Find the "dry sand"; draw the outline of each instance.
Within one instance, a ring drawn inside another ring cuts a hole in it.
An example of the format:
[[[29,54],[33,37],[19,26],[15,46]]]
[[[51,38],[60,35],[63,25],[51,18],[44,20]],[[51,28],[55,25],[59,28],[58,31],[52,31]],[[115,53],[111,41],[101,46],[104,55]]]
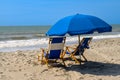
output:
[[[64,62],[69,66],[66,68],[65,68],[61,66],[54,67],[49,69],[48,68],[46,65],[41,65],[37,60],[37,54],[41,52],[39,51],[25,51],[7,52],[0,52],[0,80],[120,80],[120,38],[116,38],[118,39],[104,39],[102,40],[92,41],[90,45],[92,47],[84,52],[86,53],[84,53],[88,60],[89,61],[81,65],[73,63],[75,62],[74,61],[70,61],[68,60]]]

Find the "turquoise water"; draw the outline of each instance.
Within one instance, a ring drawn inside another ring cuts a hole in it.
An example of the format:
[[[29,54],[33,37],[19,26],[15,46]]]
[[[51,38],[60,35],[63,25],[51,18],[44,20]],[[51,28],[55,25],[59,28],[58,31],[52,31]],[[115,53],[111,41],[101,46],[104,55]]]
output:
[[[43,37],[45,36],[45,31],[46,33],[51,26],[0,26],[0,41],[3,40],[18,40],[29,39],[33,39]],[[112,25],[113,31],[112,35],[113,34],[120,33],[120,24],[114,24]]]

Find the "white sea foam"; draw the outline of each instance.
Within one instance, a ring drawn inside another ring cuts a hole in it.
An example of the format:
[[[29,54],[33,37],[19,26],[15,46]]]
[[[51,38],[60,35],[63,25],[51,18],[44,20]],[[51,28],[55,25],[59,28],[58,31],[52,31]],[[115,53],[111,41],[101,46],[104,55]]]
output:
[[[6,52],[20,50],[31,50],[36,49],[43,48],[47,47],[48,41],[48,37],[46,38],[36,39],[22,40],[14,40],[4,41],[0,41],[0,52]],[[97,39],[112,38],[120,38],[120,34],[115,34],[117,35],[97,35],[91,36],[92,38],[93,36],[93,40]],[[78,37],[77,36],[73,36],[71,37],[67,37],[66,40],[66,45],[68,45],[78,43]],[[91,37],[90,36],[81,36],[81,38],[82,40],[82,37]]]

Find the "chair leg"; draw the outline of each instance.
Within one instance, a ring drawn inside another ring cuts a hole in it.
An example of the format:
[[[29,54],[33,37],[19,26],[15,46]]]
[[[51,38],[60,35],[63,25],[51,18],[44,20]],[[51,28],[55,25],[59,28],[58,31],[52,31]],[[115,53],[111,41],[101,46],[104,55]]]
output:
[[[65,67],[66,67],[66,65],[63,58],[61,59]]]
[[[40,54],[38,54],[38,63],[40,60]]]
[[[80,60],[80,66],[81,64],[81,60],[82,62],[81,58],[81,54],[80,57],[79,55],[80,59],[79,62]]]
[[[41,62],[39,63],[44,64],[43,56],[44,57],[43,55],[41,59],[39,58],[41,57],[40,54],[38,54],[38,62]]]
[[[47,66],[48,67],[49,67],[48,64],[48,59],[45,58],[45,62]]]
[[[60,58],[63,58],[65,55],[67,50],[64,50],[62,54],[61,52]]]
[[[71,54],[71,58],[76,61],[74,62],[76,63],[80,63],[75,57],[75,56]]]
[[[43,63],[45,62],[43,53],[42,52],[41,64],[45,64]]]
[[[85,62],[87,62],[87,61],[86,57],[82,54],[83,59],[84,57]]]

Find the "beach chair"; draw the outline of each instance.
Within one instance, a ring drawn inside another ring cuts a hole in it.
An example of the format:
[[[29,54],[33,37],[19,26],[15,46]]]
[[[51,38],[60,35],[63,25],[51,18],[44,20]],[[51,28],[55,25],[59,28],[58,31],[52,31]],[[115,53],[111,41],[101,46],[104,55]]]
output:
[[[63,60],[62,61],[65,67],[65,65],[63,57],[65,53],[64,50],[64,46],[66,37],[52,37],[54,38],[49,38],[49,46],[48,50],[45,51],[45,49],[41,49],[42,51],[42,56],[41,63],[44,63],[45,62],[49,68],[49,63],[48,65],[49,61],[49,60],[53,60],[57,61],[57,59]],[[38,56],[38,61],[40,61],[40,56]]]
[[[83,38],[80,43],[77,47],[66,46],[66,53],[69,54],[72,59],[75,60],[76,63],[80,63],[80,65],[82,60],[81,59],[81,55],[84,59],[84,61],[88,61],[87,60],[86,58],[83,54],[86,49],[89,49],[89,45],[92,39],[92,37],[88,37],[90,38]],[[80,61],[79,62],[75,56],[79,56],[80,57]],[[71,52],[71,50],[72,50],[72,51]]]

